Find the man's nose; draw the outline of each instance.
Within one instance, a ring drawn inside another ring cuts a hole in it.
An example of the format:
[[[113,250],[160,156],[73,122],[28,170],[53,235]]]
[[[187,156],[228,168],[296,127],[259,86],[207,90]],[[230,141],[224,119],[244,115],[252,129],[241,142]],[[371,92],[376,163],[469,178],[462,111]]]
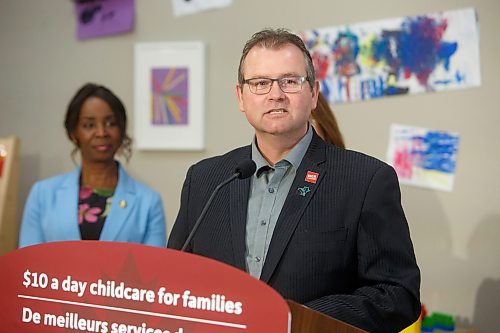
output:
[[[278,81],[273,81],[271,87],[271,89],[269,93],[269,97],[273,99],[279,99],[284,98],[285,93],[284,93],[279,85]]]

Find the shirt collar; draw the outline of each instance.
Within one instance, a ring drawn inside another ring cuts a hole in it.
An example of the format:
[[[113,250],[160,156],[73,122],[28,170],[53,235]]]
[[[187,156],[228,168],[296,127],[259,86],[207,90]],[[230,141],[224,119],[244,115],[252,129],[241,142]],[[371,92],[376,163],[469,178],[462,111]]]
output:
[[[311,142],[313,134],[312,126],[308,122],[308,130],[304,136],[292,149],[282,160],[290,163],[294,168],[298,168]],[[252,158],[256,164],[257,169],[256,176],[259,177],[263,172],[267,170],[271,167],[267,161],[262,155],[258,148],[257,143],[255,135],[251,145],[252,151]]]

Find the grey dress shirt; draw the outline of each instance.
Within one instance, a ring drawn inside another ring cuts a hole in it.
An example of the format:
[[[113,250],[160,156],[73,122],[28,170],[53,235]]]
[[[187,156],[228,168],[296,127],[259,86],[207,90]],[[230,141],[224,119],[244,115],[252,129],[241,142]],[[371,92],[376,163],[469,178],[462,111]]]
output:
[[[307,150],[312,138],[312,130],[310,125],[306,134],[285,157],[273,166],[269,165],[258,149],[258,144],[255,138],[252,144],[252,159],[256,162],[257,168],[257,172],[252,176],[247,215],[246,236],[246,257],[247,271],[254,277],[259,278],[265,261],[267,251],[269,247],[275,226],[299,166]]]

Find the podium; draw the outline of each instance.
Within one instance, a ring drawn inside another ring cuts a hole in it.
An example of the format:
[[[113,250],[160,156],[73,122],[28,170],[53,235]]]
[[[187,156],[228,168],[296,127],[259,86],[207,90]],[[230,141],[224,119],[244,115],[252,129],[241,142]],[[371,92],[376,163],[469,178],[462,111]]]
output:
[[[308,308],[291,300],[287,300],[291,313],[292,320],[291,327],[291,332],[296,333],[330,332],[341,333],[362,333],[367,332],[351,325]]]
[[[111,333],[131,332],[140,333],[235,333],[287,333],[326,332],[355,333],[364,331],[290,301],[286,301],[270,286],[238,269],[211,259],[179,251],[136,244],[98,241],[67,241],[41,244],[16,250],[0,257],[0,296],[0,320],[2,331],[15,332],[88,332]]]

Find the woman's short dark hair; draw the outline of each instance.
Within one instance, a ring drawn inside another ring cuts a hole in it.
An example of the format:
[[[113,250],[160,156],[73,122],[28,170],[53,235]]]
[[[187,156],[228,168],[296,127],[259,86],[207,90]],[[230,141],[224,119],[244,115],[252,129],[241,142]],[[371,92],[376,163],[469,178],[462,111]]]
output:
[[[127,119],[125,107],[121,101],[111,90],[104,86],[91,83],[87,83],[78,90],[69,103],[66,114],[64,123],[67,135],[72,141],[72,135],[76,129],[78,123],[81,110],[84,103],[89,97],[97,97],[105,101],[110,107],[116,119],[121,136],[121,145],[119,153],[123,154],[127,161],[130,159],[132,153],[131,148],[131,139],[127,133]],[[76,151],[76,148],[72,154],[73,156]]]

